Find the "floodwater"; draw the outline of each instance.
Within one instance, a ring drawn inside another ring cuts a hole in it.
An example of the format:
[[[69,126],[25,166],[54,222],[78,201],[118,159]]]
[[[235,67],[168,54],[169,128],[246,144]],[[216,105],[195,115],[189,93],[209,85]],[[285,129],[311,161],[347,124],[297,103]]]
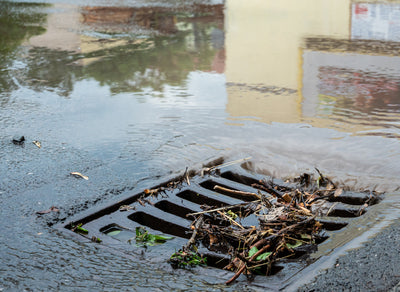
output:
[[[168,175],[182,173],[186,167],[197,168],[204,161],[222,156],[232,160],[251,156],[254,169],[279,177],[293,176],[319,169],[333,179],[355,189],[367,189],[387,192],[386,200],[374,209],[365,225],[382,228],[399,217],[400,125],[400,2],[337,0],[293,0],[244,2],[240,0],[205,1],[67,1],[0,1],[0,201],[2,208],[0,215],[0,290],[36,291],[51,290],[145,290],[164,291],[192,289],[215,291],[228,289],[222,283],[226,280],[172,270],[166,266],[157,266],[145,260],[136,262],[91,245],[82,244],[55,231],[52,224],[123,197],[130,191],[152,186],[153,182]],[[61,212],[38,217],[35,213],[55,205]],[[90,177],[88,181],[76,179],[68,174],[76,170]],[[238,283],[229,288],[233,290],[256,289],[247,283]],[[26,140],[24,145],[14,145],[11,140],[23,136]],[[41,149],[33,144],[34,139],[42,143]]]

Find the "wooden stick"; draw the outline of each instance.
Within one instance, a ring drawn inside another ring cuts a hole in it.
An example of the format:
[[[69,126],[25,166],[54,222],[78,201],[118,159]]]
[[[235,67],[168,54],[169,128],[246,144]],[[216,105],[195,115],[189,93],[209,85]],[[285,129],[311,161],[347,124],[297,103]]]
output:
[[[195,228],[191,237],[186,245],[183,249],[184,250],[189,250],[191,246],[195,244],[196,237],[198,232],[198,230],[203,222],[203,216],[201,215],[196,222],[194,226]]]
[[[246,268],[246,264],[244,262],[243,264],[235,274],[232,278],[227,281],[226,280],[226,285],[229,285],[230,284],[240,276],[245,269]]]
[[[304,213],[306,214],[304,215],[312,215],[311,211],[306,208],[303,207],[299,205],[297,205],[298,208]]]
[[[251,248],[255,247],[259,248],[259,247],[264,245],[270,241],[272,239],[284,233],[309,222],[315,219],[315,216],[311,217],[310,217],[305,220],[295,224],[291,225],[280,230],[280,231],[265,238],[261,239],[254,244]]]
[[[268,244],[264,246],[255,253],[249,260],[250,261],[251,261],[255,259],[260,255],[265,252],[266,252],[267,249],[270,248],[270,244]]]
[[[218,190],[233,194],[240,195],[248,197],[252,197],[254,198],[261,199],[261,196],[255,193],[241,191],[229,189],[218,185],[215,185],[213,189],[216,190]]]

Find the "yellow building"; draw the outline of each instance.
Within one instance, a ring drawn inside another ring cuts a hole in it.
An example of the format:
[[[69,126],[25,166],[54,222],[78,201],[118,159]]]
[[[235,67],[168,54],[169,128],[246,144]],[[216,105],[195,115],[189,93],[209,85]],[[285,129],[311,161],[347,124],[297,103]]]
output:
[[[281,122],[300,122],[301,114],[302,60],[302,46],[304,38],[314,36],[327,36],[337,38],[350,38],[349,30],[351,13],[350,0],[306,0],[302,1],[292,0],[273,1],[269,0],[252,0],[251,3],[238,0],[226,0],[225,24],[226,30],[226,79],[228,83],[228,99],[227,110],[233,117],[244,116],[255,116],[266,122],[276,121]],[[237,86],[241,84],[246,84],[246,86]]]

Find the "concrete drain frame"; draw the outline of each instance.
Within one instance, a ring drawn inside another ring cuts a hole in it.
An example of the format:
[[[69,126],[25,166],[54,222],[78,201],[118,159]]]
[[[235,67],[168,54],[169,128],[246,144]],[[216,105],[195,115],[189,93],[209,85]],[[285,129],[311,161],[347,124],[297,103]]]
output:
[[[202,175],[191,172],[189,183],[181,177],[171,179],[163,183],[151,186],[151,190],[162,188],[164,190],[153,197],[149,191],[140,191],[128,196],[124,199],[69,222],[57,225],[57,229],[79,240],[88,242],[100,239],[100,245],[119,253],[128,257],[135,257],[143,255],[143,247],[139,247],[130,241],[136,234],[136,227],[145,227],[150,233],[175,237],[161,245],[146,248],[146,256],[157,258],[159,262],[166,263],[172,254],[186,244],[192,233],[190,227],[193,218],[187,218],[187,214],[202,211],[201,205],[205,204],[218,207],[243,203],[252,199],[219,190],[213,190],[216,185],[240,191],[257,193],[258,189],[251,186],[263,179],[273,179],[267,176],[250,171],[248,162],[222,167],[211,174]],[[335,207],[330,210],[329,215],[316,218],[322,225],[326,235],[323,241],[317,244],[317,252],[300,253],[294,257],[282,260],[273,266],[272,274],[268,276],[256,276],[251,285],[276,290],[280,290],[293,285],[296,280],[303,279],[312,272],[320,268],[325,260],[332,258],[333,250],[346,244],[351,240],[336,239],[340,233],[346,232],[349,224],[356,224],[355,220],[367,213],[369,208],[381,199],[377,197],[361,214],[360,207],[371,198],[370,192],[360,192],[346,191],[341,195],[335,198]],[[209,274],[218,273],[222,276],[221,283],[230,278],[234,273],[215,269],[220,269],[229,263],[230,259],[229,255],[209,251],[205,247],[199,250],[207,259],[207,268],[199,268],[199,273]],[[87,230],[89,234],[81,234],[73,231],[73,227],[78,225]],[[274,185],[288,187],[288,183],[278,179],[274,178]],[[222,161],[218,159],[218,163],[214,162],[207,164],[208,169]],[[245,279],[243,275],[237,281]]]

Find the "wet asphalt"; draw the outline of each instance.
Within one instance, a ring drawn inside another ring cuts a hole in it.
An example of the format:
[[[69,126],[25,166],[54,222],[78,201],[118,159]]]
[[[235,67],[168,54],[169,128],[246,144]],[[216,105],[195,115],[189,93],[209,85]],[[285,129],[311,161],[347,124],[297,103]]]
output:
[[[299,288],[298,291],[396,291],[400,291],[400,222],[396,222],[375,236],[371,238],[359,248],[349,251],[344,255],[338,258],[333,267],[323,271],[313,280],[307,284]]]

